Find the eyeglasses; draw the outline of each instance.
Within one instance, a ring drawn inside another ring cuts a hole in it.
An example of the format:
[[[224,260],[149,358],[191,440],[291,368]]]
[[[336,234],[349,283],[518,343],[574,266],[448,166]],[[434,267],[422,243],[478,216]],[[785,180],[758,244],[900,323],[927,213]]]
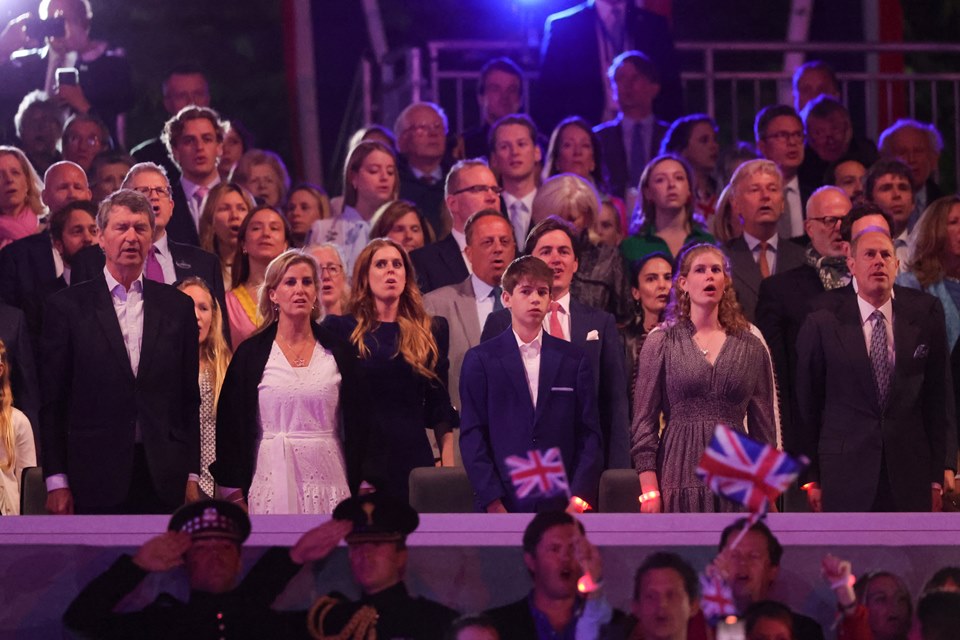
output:
[[[765,139],[770,140],[776,140],[780,142],[802,142],[804,137],[803,131],[795,131],[793,132],[783,131],[769,134],[765,136]]]
[[[84,137],[78,134],[71,134],[66,137],[67,144],[76,145],[84,144],[91,147],[98,146],[101,144],[101,138],[97,135],[92,135]]]
[[[153,193],[160,197],[170,197],[170,190],[166,187],[161,186],[159,187],[141,187],[135,188],[136,191],[144,195],[149,198]]]
[[[336,277],[340,275],[343,271],[343,266],[332,264],[327,265],[318,265],[318,269],[321,276],[326,272],[328,274],[332,277]]]
[[[501,187],[494,185],[473,185],[473,186],[462,188],[456,191],[454,191],[452,195],[458,195],[464,193],[482,194],[488,191],[494,195],[498,196],[504,191]]]
[[[809,220],[818,222],[822,224],[826,227],[833,227],[844,218],[840,217],[834,216],[824,216],[826,217],[812,218],[806,218]]]
[[[433,133],[440,133],[444,131],[444,126],[442,122],[437,122],[429,124],[423,123],[412,124],[406,129],[407,131]]]

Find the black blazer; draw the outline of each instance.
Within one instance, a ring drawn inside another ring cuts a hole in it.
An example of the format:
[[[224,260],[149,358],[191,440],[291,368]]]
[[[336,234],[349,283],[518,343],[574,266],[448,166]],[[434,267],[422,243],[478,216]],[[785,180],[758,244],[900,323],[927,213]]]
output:
[[[781,427],[784,449],[796,452],[798,444],[794,428],[795,417],[799,411],[795,390],[797,358],[796,343],[802,325],[817,298],[825,291],[816,268],[804,265],[782,273],[775,274],[762,281],[756,309],[756,324],[766,340],[772,356],[780,393],[781,417]]]
[[[500,638],[515,640],[536,640],[538,636],[535,624],[529,606],[529,596],[525,597],[515,602],[487,611],[486,615],[490,617],[498,631]]]
[[[759,291],[762,280],[760,270],[744,237],[738,237],[726,243],[722,248],[731,261],[733,281],[737,298],[748,321],[754,322]],[[805,264],[805,249],[782,237],[778,240],[775,274],[780,274]]]
[[[108,509],[125,501],[133,472],[135,433],[139,428],[154,488],[160,498],[172,508],[182,503],[188,473],[199,473],[199,373],[198,330],[192,299],[170,286],[143,280],[143,333],[138,372],[134,377],[106,280],[101,277],[59,292],[49,299],[45,313],[41,350],[44,365],[41,374],[42,403],[40,420],[44,476],[67,473],[78,514],[91,508]]]
[[[400,181],[400,187],[399,198],[414,202],[419,210],[431,225],[436,233],[440,233],[443,227],[441,215],[444,207],[445,185],[445,178],[452,164],[450,158],[445,158],[441,164],[441,179],[429,185],[426,184],[416,177],[405,158],[401,155],[398,159],[397,174]]]
[[[200,243],[197,224],[194,222],[185,193],[179,179],[170,179],[174,206],[170,221],[165,228],[170,240],[175,242],[199,247]]]
[[[43,232],[25,237],[10,244],[0,250],[0,300],[22,310],[26,317],[28,331],[36,340],[33,346],[38,347],[43,315],[43,305],[49,296],[67,287],[64,277],[57,277],[52,251],[54,250],[48,232]]]
[[[442,240],[425,246],[412,252],[410,256],[416,271],[416,278],[422,294],[444,286],[460,283],[470,275],[459,246],[452,234]]]
[[[175,242],[168,237],[168,247],[174,262],[177,283],[188,277],[199,277],[205,281],[219,304],[223,321],[223,334],[230,345],[229,324],[226,318],[225,295],[222,270],[219,259],[213,254],[192,245]],[[75,285],[102,276],[105,261],[105,257],[101,248],[95,245],[83,249],[74,256],[71,272],[71,283]]]
[[[953,427],[953,395],[948,393],[947,351],[944,314],[938,298],[912,289],[895,286],[893,298],[895,365],[887,407],[878,404],[871,364],[863,334],[857,298],[852,285],[823,294],[802,326],[797,343],[797,396],[801,422],[798,432],[802,451],[812,462],[801,482],[820,481],[825,511],[870,511],[876,496],[881,465],[884,461],[895,506],[898,511],[929,511],[931,507],[931,482],[943,483],[946,431]]]
[[[614,318],[610,313],[583,304],[570,297],[571,343],[579,347],[586,353],[590,360],[598,403],[601,433],[603,438],[604,468],[631,468],[629,405],[624,359],[624,348],[618,332]],[[488,316],[481,335],[481,342],[487,341],[511,328],[511,317],[509,308],[492,313]],[[596,339],[587,340],[595,331]]]
[[[278,329],[275,323],[241,343],[233,357],[220,392],[217,415],[217,460],[209,467],[218,485],[241,488],[246,492],[253,479],[260,435],[258,388]],[[368,407],[371,396],[362,390],[358,364],[350,345],[330,330],[315,323],[310,323],[314,336],[323,348],[331,350],[342,378],[340,390],[340,405],[344,426],[344,450],[348,483],[351,491],[355,492],[364,478],[361,469],[369,428]]]
[[[594,127],[594,131],[598,136],[601,142],[602,152],[602,160],[606,169],[609,191],[613,195],[624,200],[627,188],[638,186],[629,183],[629,169],[627,152],[623,139],[622,114],[615,119],[602,123]],[[650,144],[649,160],[658,155],[662,140],[670,125],[665,121],[656,120],[653,125],[653,135]]]
[[[606,74],[601,68],[596,27],[596,10],[593,2],[586,2],[552,15],[546,20],[542,42],[540,75],[530,103],[533,115],[541,131],[551,131],[562,118],[571,115],[580,115],[593,125],[600,122],[604,109]],[[647,54],[658,68],[661,82],[661,91],[654,103],[654,111],[659,118],[671,121],[683,114],[682,87],[680,81],[679,57],[675,50],[670,28],[665,18],[647,10],[634,8],[628,3],[626,22],[634,47]]]

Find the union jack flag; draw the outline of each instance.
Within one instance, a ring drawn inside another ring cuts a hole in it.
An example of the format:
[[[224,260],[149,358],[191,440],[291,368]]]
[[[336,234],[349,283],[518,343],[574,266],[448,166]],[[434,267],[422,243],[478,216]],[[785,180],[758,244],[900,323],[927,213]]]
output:
[[[701,589],[701,598],[700,605],[705,616],[711,624],[729,615],[738,615],[730,586],[723,578],[718,575],[709,576],[701,572],[699,577]]]
[[[562,493],[569,495],[569,488],[561,453],[559,448],[555,447],[545,451],[535,450],[528,451],[526,457],[520,456],[508,456],[505,461],[510,470],[510,477],[516,491],[517,498],[523,499],[531,494],[546,496],[550,496]]]
[[[697,474],[716,493],[745,506],[754,513],[765,512],[770,504],[785,490],[810,462],[806,457],[800,456],[797,460],[769,445],[761,444],[727,426],[718,424],[711,441],[699,461]]]

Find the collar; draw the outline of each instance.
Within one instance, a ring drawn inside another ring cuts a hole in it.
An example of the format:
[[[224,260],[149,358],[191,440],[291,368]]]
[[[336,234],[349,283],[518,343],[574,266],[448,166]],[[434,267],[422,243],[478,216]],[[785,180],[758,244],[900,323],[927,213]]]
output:
[[[451,235],[457,243],[462,254],[466,246],[466,241],[465,234],[455,229],[451,229]]]
[[[423,172],[419,170],[411,165],[410,169],[414,176],[419,179],[425,176],[429,176],[433,178],[438,184],[443,180],[443,175],[440,164],[431,171],[429,172]]]
[[[202,185],[195,183],[181,174],[180,180],[186,196],[187,196],[188,201],[192,199],[194,194]],[[205,185],[208,190],[220,183],[219,174],[215,172],[215,176],[209,184]]]
[[[537,336],[532,340],[528,343],[524,343],[520,337],[515,330],[512,330],[516,340],[517,344],[521,351],[523,351],[533,345],[535,345],[538,350],[540,349],[542,344],[543,332],[542,327],[538,332]]]
[[[884,303],[879,307],[875,307],[857,294],[857,301],[861,319],[861,325],[865,324],[870,321],[869,319],[871,315],[875,310],[879,310],[883,315],[887,323],[892,322],[893,316],[893,310],[892,305],[893,295]]]
[[[783,187],[784,193],[788,190],[792,190],[799,194],[799,181],[798,176],[794,176],[794,177],[784,183]]]
[[[366,222],[355,207],[349,205],[345,205],[337,218],[341,220],[361,222]]]
[[[517,197],[505,191],[501,193],[505,207],[508,212],[514,203],[519,201],[526,205],[528,212],[532,212],[532,204],[538,190],[535,188],[529,193],[522,197]]]
[[[742,235],[750,250],[752,252],[756,251],[761,241],[757,238],[744,231],[743,231]],[[777,233],[776,233],[767,240],[767,248],[777,252],[779,237]]]
[[[168,234],[165,232],[161,238],[153,242],[153,247],[156,254],[167,257],[170,257],[169,247],[168,246]]]
[[[553,301],[557,302],[559,305],[561,313],[570,314],[570,301],[571,297],[569,289],[567,293]]]
[[[108,288],[108,291],[112,293],[118,286],[125,291],[136,290],[142,292],[143,290],[143,283],[144,277],[142,268],[137,279],[132,282],[130,289],[125,289],[112,275],[106,266],[104,266],[103,270]]]
[[[363,595],[360,599],[361,603],[372,605],[382,614],[386,607],[393,605],[401,605],[410,599],[403,580],[396,584],[374,594],[368,595]]]
[[[489,297],[494,288],[494,287],[486,283],[477,277],[475,273],[472,273],[470,277],[474,291],[475,297],[477,301],[482,301]]]

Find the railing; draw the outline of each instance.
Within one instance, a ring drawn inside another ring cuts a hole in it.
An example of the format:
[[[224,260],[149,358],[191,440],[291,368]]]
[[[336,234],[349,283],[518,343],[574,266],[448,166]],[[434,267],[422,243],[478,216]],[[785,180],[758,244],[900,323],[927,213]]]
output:
[[[853,63],[841,67],[863,68],[863,71],[839,72],[843,96],[860,133],[874,139],[899,114],[934,123],[941,132],[946,144],[940,166],[960,185],[960,99],[960,73],[912,73],[879,71],[881,57],[929,54],[956,56],[960,63],[960,43],[882,43],[680,42],[675,46],[683,59],[682,83],[688,112],[706,112],[718,120],[724,140],[751,139],[754,113],[763,105],[789,101],[791,71],[783,70],[784,56],[789,53],[805,53],[807,59],[844,57]],[[423,97],[440,102],[448,112],[452,130],[461,130],[472,125],[477,118],[474,94],[478,70],[487,59],[497,55],[509,55],[525,69],[524,90],[528,105],[537,98],[529,89],[536,80],[537,53],[535,46],[520,41],[434,41],[427,44],[429,59],[427,79],[416,78],[423,88]]]

